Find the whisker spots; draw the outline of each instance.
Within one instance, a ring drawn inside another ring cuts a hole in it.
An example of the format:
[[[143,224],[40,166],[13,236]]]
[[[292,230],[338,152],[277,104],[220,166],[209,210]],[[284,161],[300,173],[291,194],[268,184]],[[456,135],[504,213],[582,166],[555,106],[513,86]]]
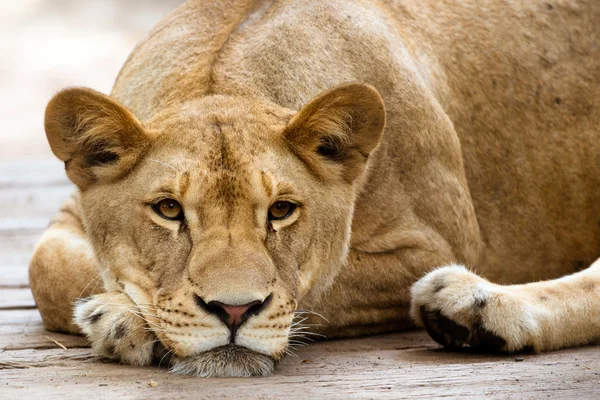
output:
[[[248,328],[255,329],[285,329],[289,328],[292,324],[257,324],[259,325],[254,325],[248,326]]]
[[[291,315],[295,312],[293,310],[285,311],[286,310],[270,315],[268,318],[270,320],[274,320],[281,317]]]

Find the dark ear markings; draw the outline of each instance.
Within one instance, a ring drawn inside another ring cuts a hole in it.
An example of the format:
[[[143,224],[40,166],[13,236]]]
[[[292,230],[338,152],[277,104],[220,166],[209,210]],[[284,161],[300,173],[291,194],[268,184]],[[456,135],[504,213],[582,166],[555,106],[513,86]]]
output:
[[[344,145],[339,137],[331,136],[326,136],[320,139],[320,144],[317,148],[317,153],[325,158],[329,159],[336,162],[340,162],[344,160],[347,156]]]
[[[111,182],[121,178],[134,168],[149,147],[155,132],[147,132],[142,124],[127,108],[111,97],[90,89],[82,88],[71,88],[59,92],[51,99],[46,108],[44,126],[51,149],[58,158],[63,161],[69,178],[82,190],[97,182]]]
[[[97,141],[90,145],[85,153],[85,162],[86,166],[90,167],[99,166],[107,164],[113,164],[119,161],[120,157],[118,154],[110,150],[110,144],[104,141]]]
[[[118,154],[111,151],[105,150],[101,150],[93,153],[88,153],[85,158],[85,162],[88,167],[97,167],[101,165],[112,164],[116,163],[120,158]]]
[[[353,182],[363,171],[370,153],[378,146],[385,124],[385,108],[382,98],[376,90],[368,85],[357,83],[347,83],[333,88],[317,96],[308,103],[292,118],[283,132],[283,136],[293,153],[301,159],[317,177],[325,179],[342,179],[349,183]]]

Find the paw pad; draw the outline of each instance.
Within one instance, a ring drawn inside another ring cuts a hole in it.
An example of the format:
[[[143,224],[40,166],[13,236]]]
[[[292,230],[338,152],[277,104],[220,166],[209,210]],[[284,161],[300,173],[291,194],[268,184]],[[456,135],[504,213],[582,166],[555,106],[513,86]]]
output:
[[[479,350],[488,351],[504,351],[506,347],[506,341],[501,337],[485,329],[478,322],[470,329],[455,322],[443,315],[439,310],[430,311],[424,306],[420,306],[420,313],[421,319],[427,332],[436,342],[445,347],[456,349],[467,345]]]

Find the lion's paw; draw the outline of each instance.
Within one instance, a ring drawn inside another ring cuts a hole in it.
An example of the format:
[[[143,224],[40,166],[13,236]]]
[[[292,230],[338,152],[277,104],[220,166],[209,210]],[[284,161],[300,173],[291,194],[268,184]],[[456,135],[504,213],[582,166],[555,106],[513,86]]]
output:
[[[133,365],[148,365],[152,362],[157,341],[155,336],[139,313],[131,299],[125,293],[111,292],[92,296],[88,298],[79,300],[75,306],[74,321],[79,326],[90,341],[94,350],[104,357]]]
[[[437,342],[445,347],[455,348],[467,345],[487,351],[517,351],[533,345],[534,339],[539,328],[535,316],[535,309],[520,295],[507,286],[495,285],[462,267],[456,265],[436,269],[415,283],[411,290],[412,294],[411,315],[419,325],[424,326],[428,334]]]

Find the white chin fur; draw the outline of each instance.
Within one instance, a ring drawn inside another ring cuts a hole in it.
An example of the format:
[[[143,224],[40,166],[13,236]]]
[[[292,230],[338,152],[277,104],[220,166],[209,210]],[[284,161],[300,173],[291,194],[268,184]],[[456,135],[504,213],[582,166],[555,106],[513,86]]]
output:
[[[178,374],[184,374],[202,377],[239,377],[262,376],[268,376],[273,373],[275,364],[274,360],[267,356],[252,351],[243,347],[232,345],[226,345],[192,357],[182,358],[173,358],[171,371]]]

